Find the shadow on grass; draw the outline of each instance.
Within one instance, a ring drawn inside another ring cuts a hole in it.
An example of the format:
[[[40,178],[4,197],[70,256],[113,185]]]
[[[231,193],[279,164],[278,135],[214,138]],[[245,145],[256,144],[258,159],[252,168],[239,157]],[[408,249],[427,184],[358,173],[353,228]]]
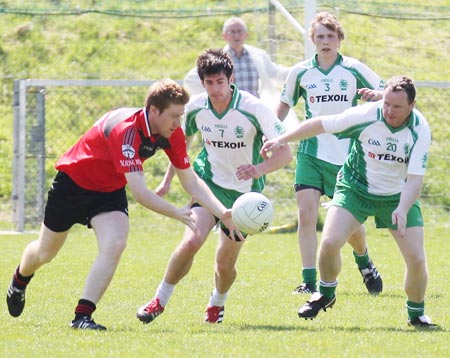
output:
[[[353,332],[357,333],[366,332],[397,332],[401,333],[404,332],[409,334],[414,333],[422,333],[447,332],[450,330],[440,327],[432,330],[426,329],[415,329],[411,327],[400,328],[398,327],[371,327],[349,326],[327,326],[325,327],[322,325],[316,327],[311,325],[299,326],[290,325],[288,326],[266,325],[258,325],[246,324],[241,326],[241,330],[254,331],[298,331],[317,332],[332,331]]]

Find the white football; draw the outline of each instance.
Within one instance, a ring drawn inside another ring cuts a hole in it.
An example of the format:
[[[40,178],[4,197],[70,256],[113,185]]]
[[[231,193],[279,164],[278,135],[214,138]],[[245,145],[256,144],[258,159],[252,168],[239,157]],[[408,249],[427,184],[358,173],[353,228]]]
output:
[[[254,192],[250,192],[242,195],[235,201],[232,207],[232,218],[236,226],[243,232],[249,235],[252,235],[267,229],[273,220],[274,210],[272,203],[267,197],[260,193]]]

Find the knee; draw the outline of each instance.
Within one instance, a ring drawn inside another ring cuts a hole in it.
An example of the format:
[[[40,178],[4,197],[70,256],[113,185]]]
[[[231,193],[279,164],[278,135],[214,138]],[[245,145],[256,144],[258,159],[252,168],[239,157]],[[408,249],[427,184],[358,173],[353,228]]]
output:
[[[410,255],[406,258],[406,262],[407,268],[410,272],[425,272],[426,270],[426,257],[424,253],[416,253],[412,255]]]
[[[107,254],[112,257],[120,257],[125,249],[126,249],[127,243],[127,238],[125,237],[116,237],[110,241],[106,248]]]
[[[57,252],[44,251],[40,251],[38,255],[38,260],[41,265],[50,263],[56,256]]]
[[[224,277],[230,275],[230,273],[236,273],[236,269],[234,265],[232,266],[231,266],[227,263],[224,261],[217,261],[216,264],[216,274],[221,277]]]
[[[330,237],[323,237],[320,246],[320,251],[321,255],[336,255],[340,253],[341,246],[338,241]]]
[[[312,208],[304,207],[300,207],[298,211],[299,220],[300,226],[315,226],[317,222],[318,218],[318,213],[313,210]]]
[[[183,251],[188,254],[190,255],[194,255],[199,251],[202,246],[204,241],[201,237],[197,235],[194,235],[184,240],[182,246],[183,244]]]

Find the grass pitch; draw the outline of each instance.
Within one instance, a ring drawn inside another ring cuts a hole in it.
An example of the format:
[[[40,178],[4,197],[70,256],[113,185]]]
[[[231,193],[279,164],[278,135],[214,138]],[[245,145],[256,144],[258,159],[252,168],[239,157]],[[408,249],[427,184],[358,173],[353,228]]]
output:
[[[448,355],[450,309],[448,305],[450,290],[446,282],[450,266],[445,253],[448,246],[448,231],[436,225],[427,228],[426,243],[429,262],[430,277],[425,310],[442,329],[434,332],[416,331],[406,325],[405,296],[402,287],[404,264],[393,240],[387,232],[374,229],[371,223],[367,224],[370,254],[384,279],[384,292],[378,297],[368,296],[348,246],[343,251],[343,270],[339,278],[336,304],[333,309],[322,312],[313,322],[297,318],[297,310],[310,296],[291,295],[293,288],[299,283],[300,261],[295,233],[266,234],[250,237],[242,250],[238,263],[238,277],[230,292],[226,307],[224,321],[221,325],[210,325],[203,323],[204,310],[213,287],[214,252],[217,241],[217,233],[212,233],[197,257],[191,272],[178,286],[164,313],[150,324],[144,325],[135,318],[136,309],[151,298],[163,275],[169,255],[181,238],[183,226],[174,221],[149,213],[135,220],[132,213],[132,226],[127,248],[111,285],[98,305],[93,319],[109,328],[106,332],[74,331],[68,327],[81,292],[87,272],[97,252],[96,242],[92,232],[79,226],[74,228],[61,252],[53,262],[38,271],[27,292],[27,305],[21,317],[15,319],[9,316],[5,302],[0,314],[2,333],[0,339],[0,352],[3,356],[32,357],[282,357],[304,356],[325,357],[424,357],[443,357]],[[37,234],[0,235],[1,264],[0,281],[5,293],[24,246]]]

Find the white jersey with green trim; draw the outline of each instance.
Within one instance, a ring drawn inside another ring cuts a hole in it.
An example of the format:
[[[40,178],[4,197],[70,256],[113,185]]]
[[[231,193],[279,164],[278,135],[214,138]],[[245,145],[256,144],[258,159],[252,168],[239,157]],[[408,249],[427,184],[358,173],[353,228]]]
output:
[[[206,93],[200,94],[191,98],[190,102],[186,106],[184,129],[186,136],[192,136],[199,130],[202,136],[203,148],[194,162],[194,169],[199,176],[214,183],[220,187],[244,193],[250,191],[262,191],[264,187],[265,177],[247,180],[238,180],[235,174],[239,166],[247,164],[258,164],[264,160],[259,153],[263,143],[263,137],[271,139],[285,132],[284,126],[272,110],[259,99],[245,91],[239,91],[236,86],[232,85],[233,92],[231,101],[226,111],[220,114],[214,111]]]
[[[321,115],[336,114],[356,105],[358,98],[357,89],[364,88],[381,90],[385,87],[382,79],[366,65],[355,59],[338,54],[338,58],[333,66],[326,71],[321,70],[317,62],[316,57],[300,62],[292,68],[284,84],[280,100],[292,107],[298,103],[299,97],[304,99],[306,120]],[[339,140],[334,136],[326,133],[300,142],[299,151],[330,163],[338,165],[342,165],[347,157],[350,140]]]
[[[353,142],[351,150],[338,176],[338,181],[366,193],[382,196],[396,195],[401,192],[408,174],[423,176],[425,174],[431,137],[429,126],[424,116],[416,108],[412,111],[407,122],[399,128],[394,128],[387,124],[382,112],[383,100],[351,108],[339,114],[324,117],[323,124],[324,130],[329,133],[334,133],[340,138],[352,138]]]

